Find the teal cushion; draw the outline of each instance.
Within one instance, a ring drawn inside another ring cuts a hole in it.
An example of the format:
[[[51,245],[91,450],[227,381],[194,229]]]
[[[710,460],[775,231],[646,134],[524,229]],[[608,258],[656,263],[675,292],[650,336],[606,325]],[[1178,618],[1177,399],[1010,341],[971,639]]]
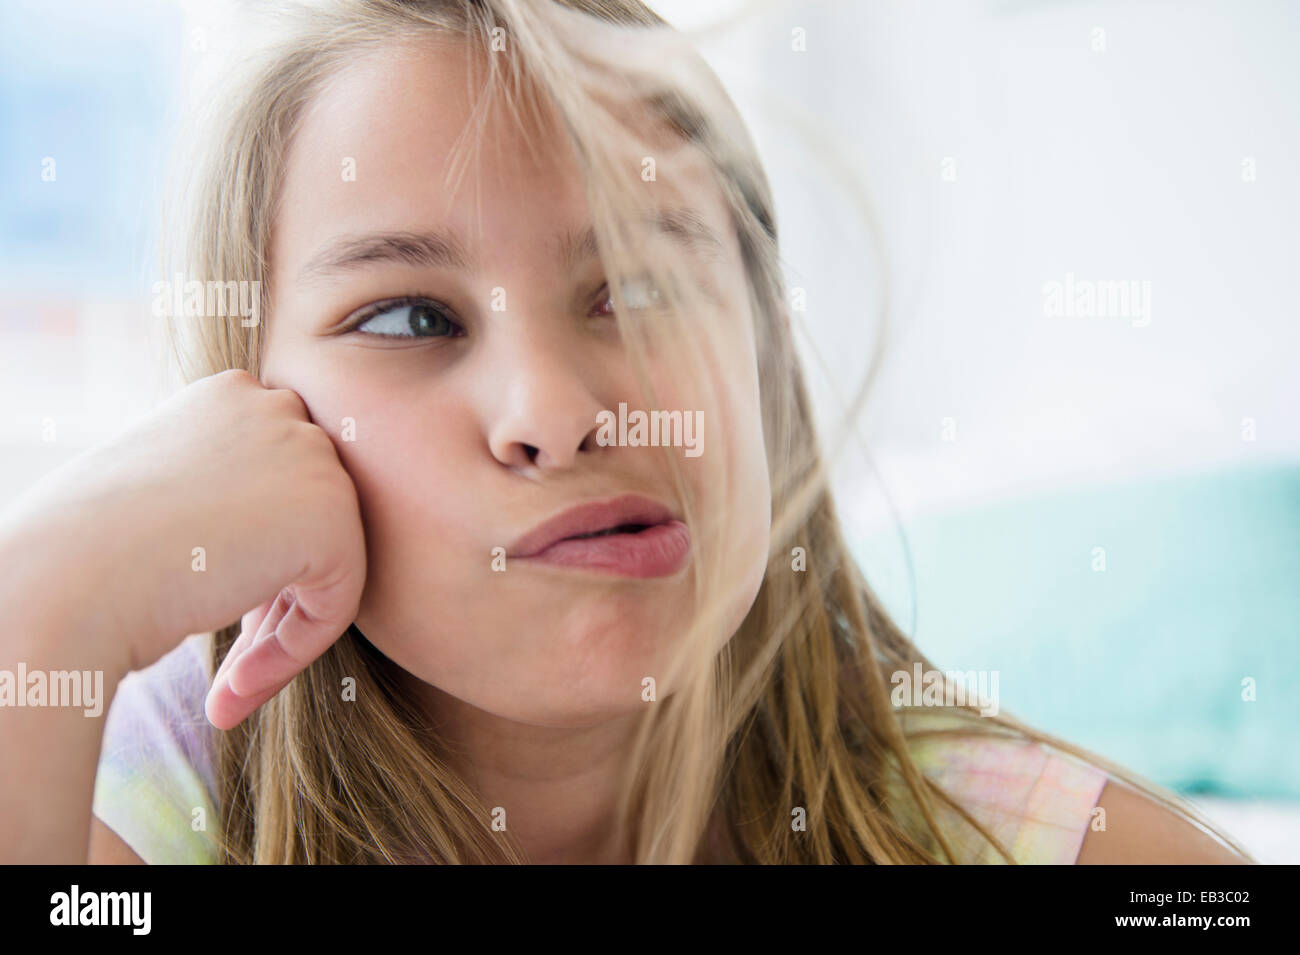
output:
[[[1184,792],[1244,796],[1300,796],[1300,466],[1282,465],[1228,470],[1032,496],[910,521],[902,529],[914,568],[915,600],[897,528],[859,537],[854,546],[868,580],[905,630],[915,618],[915,640],[941,670],[997,670],[1001,709],[1125,765],[1155,781]],[[1253,680],[1255,701],[1243,700],[1246,679]],[[1104,548],[1104,571],[1101,567],[1095,548]]]

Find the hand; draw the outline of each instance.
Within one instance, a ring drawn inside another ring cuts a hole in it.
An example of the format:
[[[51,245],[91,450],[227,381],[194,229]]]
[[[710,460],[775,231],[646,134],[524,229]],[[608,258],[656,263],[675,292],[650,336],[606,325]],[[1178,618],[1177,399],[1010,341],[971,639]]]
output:
[[[66,463],[16,501],[0,523],[0,542],[15,555],[13,611],[34,620],[59,618],[67,623],[44,640],[58,640],[70,657],[115,673],[144,668],[174,648],[189,634],[217,630],[243,615],[248,626],[226,661],[206,704],[209,719],[220,728],[231,729],[318,657],[349,628],[358,610],[366,572],[365,544],[357,493],[328,434],[313,422],[302,399],[289,389],[268,389],[246,371],[226,371],[192,383],[119,438]]]

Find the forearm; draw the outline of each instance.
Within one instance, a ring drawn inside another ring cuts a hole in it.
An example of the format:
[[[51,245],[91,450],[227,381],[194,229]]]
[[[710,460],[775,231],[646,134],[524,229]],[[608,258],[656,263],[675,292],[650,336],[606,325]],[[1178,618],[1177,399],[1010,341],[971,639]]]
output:
[[[0,787],[0,863],[82,863],[86,862],[94,783],[105,721],[117,684],[129,670],[109,617],[94,618],[94,605],[108,602],[75,568],[59,567],[29,537],[10,534],[0,541],[0,697],[0,761],[6,782]]]

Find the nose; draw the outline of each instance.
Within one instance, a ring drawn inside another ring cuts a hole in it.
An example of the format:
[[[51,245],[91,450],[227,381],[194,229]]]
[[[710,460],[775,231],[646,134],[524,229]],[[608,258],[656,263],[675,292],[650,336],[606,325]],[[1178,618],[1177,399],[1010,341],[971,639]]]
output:
[[[496,354],[493,361],[498,403],[487,432],[490,451],[502,464],[515,469],[562,470],[574,467],[580,453],[589,453],[597,447],[597,415],[604,407],[594,394],[590,383],[602,372],[600,365],[573,339],[538,341],[539,336],[529,336],[510,345],[508,354]]]

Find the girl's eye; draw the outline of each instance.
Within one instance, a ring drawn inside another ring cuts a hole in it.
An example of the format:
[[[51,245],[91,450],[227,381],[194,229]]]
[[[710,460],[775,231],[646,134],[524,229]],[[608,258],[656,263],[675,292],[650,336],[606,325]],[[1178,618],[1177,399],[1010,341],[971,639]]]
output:
[[[353,326],[353,330],[374,336],[399,338],[424,338],[457,337],[464,331],[450,319],[442,307],[423,299],[401,299],[380,304],[369,311],[368,316]]]
[[[621,284],[621,289],[628,308],[634,311],[643,311],[655,308],[663,304],[664,298],[658,285],[648,276],[639,276],[623,280]],[[601,314],[612,314],[614,309],[613,297],[606,284],[604,289],[606,293],[600,307]]]

